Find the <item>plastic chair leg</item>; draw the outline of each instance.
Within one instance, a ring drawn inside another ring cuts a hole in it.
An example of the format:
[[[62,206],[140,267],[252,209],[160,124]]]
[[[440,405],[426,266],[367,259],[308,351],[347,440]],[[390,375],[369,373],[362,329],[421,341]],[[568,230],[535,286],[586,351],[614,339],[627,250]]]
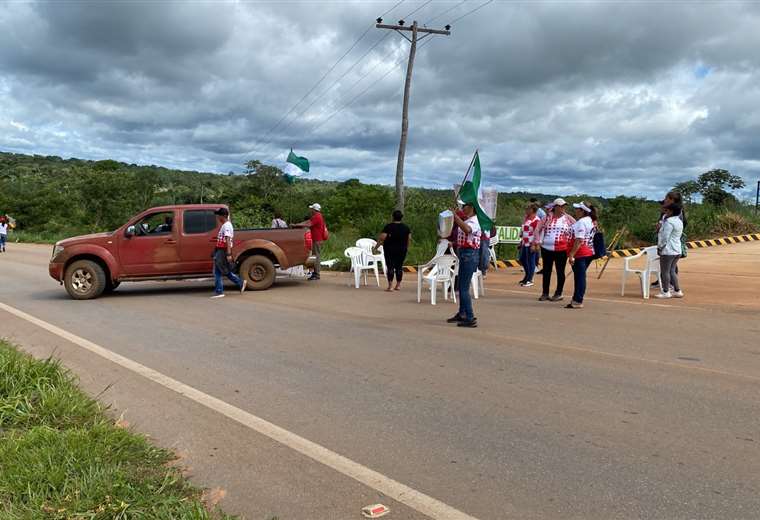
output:
[[[379,271],[378,270],[377,263],[375,263],[374,266],[374,273],[376,278],[377,286],[380,287]]]
[[[622,273],[622,281],[621,292],[621,296],[624,296],[625,292],[625,286],[627,274],[627,271],[624,269]]]
[[[431,303],[432,305],[436,305],[436,300],[437,284],[434,280],[431,283]]]
[[[418,270],[417,277],[417,303],[421,303],[422,282],[421,272],[422,271]]]

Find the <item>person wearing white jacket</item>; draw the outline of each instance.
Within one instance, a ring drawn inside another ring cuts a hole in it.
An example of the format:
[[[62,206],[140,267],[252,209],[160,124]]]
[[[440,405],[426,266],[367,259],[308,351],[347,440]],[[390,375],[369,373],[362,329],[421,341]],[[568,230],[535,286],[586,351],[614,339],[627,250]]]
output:
[[[674,203],[666,206],[666,217],[663,221],[658,233],[658,252],[660,256],[661,286],[661,292],[655,296],[659,298],[682,298],[684,295],[680,287],[676,266],[682,254],[681,238],[683,233],[683,222],[680,217],[682,209],[680,205]]]

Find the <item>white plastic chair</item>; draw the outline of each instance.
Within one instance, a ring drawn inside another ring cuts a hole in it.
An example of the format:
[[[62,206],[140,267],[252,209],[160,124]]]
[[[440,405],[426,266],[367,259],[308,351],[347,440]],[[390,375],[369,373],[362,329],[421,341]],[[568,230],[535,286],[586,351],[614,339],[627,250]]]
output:
[[[378,249],[378,253],[374,254],[374,249],[378,243],[374,240],[369,238],[363,238],[356,241],[356,247],[362,248],[368,255],[371,261],[382,265],[383,274],[387,274],[387,270],[382,245]]]
[[[362,271],[364,274],[364,279],[365,285],[368,285],[367,276],[367,271],[373,271],[375,275],[378,287],[380,286],[378,270],[376,262],[372,262],[365,250],[359,247],[349,247],[344,251],[344,255],[351,260],[351,267],[350,272],[353,273],[355,288],[359,289],[360,285]]]
[[[629,273],[638,275],[640,279],[643,299],[649,299],[651,282],[651,276],[656,275],[659,283],[661,284],[661,277],[659,259],[656,246],[651,246],[643,249],[636,255],[624,258],[624,266],[622,274],[622,279],[621,296],[624,296],[625,290],[626,279]],[[637,269],[632,268],[630,263],[642,257],[643,255],[645,263],[643,268]]]
[[[453,300],[456,304],[456,295],[454,291],[454,282],[458,269],[458,259],[452,255],[442,255],[434,258],[426,264],[418,266],[417,273],[417,302],[421,303],[421,295],[424,282],[427,282],[431,291],[431,304],[436,306],[437,285],[441,283],[444,293],[444,299],[448,300],[449,291],[451,293]]]
[[[490,261],[493,265],[495,270],[498,270],[497,260],[495,248],[499,243],[499,239],[497,235],[490,238],[489,246],[490,256]]]
[[[484,278],[480,270],[476,270],[472,277],[471,286],[471,291],[472,289],[474,299],[479,299],[480,294],[485,295]]]

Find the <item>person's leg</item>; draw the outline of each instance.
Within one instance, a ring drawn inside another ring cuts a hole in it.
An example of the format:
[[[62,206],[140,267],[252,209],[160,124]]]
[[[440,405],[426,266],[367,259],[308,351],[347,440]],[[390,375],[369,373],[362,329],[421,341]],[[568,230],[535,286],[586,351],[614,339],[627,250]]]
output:
[[[398,290],[401,284],[403,276],[403,268],[406,256],[406,251],[402,251],[398,256],[397,260],[396,269],[396,283],[395,288]]]
[[[313,241],[313,249],[315,258],[315,262],[314,269],[312,277],[316,279],[320,279],[321,267],[321,250],[322,242],[318,241]]]
[[[672,256],[666,255],[660,255],[660,270],[662,286],[661,287],[661,292],[664,293],[670,292],[669,291],[671,280],[671,276]]]
[[[395,271],[395,260],[394,256],[387,248],[384,252],[384,257],[386,268],[386,276],[388,284],[387,290],[390,291],[392,287],[392,283],[394,279]]]
[[[587,270],[591,260],[589,256],[588,258],[584,258],[576,259],[572,267],[574,276],[574,286],[573,303],[582,304],[583,302],[586,290],[587,274]]]
[[[560,252],[555,252],[554,262],[556,267],[557,277],[557,287],[555,292],[555,296],[561,296],[563,292],[565,280],[565,270],[567,262],[567,251],[562,251]]]
[[[529,260],[528,258],[530,254],[529,249],[523,246],[519,248],[518,260],[523,268],[524,270],[524,275],[519,283],[522,284],[528,281],[528,264]]]
[[[224,290],[223,285],[223,275],[218,264],[215,254],[214,268],[213,270],[215,283],[214,288],[214,293],[218,295],[223,294]]]
[[[670,278],[670,282],[673,288],[677,293],[681,291],[679,280],[678,271],[678,262],[680,258],[679,256],[674,256],[671,266]]]
[[[543,265],[543,277],[542,296],[549,296],[550,285],[551,283],[552,269],[554,260],[554,256],[555,252],[542,248],[541,250],[541,254]]]
[[[531,248],[523,248],[528,250],[526,256],[526,261],[527,265],[526,272],[526,282],[532,283],[536,268],[537,253],[529,249]]]
[[[5,252],[6,235],[2,234],[0,234],[0,251]]]
[[[227,278],[237,285],[238,288],[241,289],[243,285],[242,279],[231,270],[229,270],[227,274]]]
[[[471,249],[463,249],[460,254],[459,277],[459,287],[460,309],[459,313],[466,321],[471,322],[474,317],[470,292],[470,288],[473,275],[477,269],[478,265],[478,251]]]

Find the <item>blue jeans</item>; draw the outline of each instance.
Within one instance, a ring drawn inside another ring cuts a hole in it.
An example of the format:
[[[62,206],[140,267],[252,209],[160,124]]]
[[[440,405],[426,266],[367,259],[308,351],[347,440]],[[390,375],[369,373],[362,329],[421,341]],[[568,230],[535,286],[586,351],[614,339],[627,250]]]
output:
[[[458,249],[459,267],[458,275],[459,308],[459,315],[466,318],[467,321],[472,321],[474,317],[470,292],[470,288],[473,275],[478,268],[479,258],[479,250],[475,249],[463,249]]]
[[[487,273],[490,260],[490,240],[486,237],[481,240],[481,244],[479,252],[479,259],[478,268],[484,275]]]
[[[6,241],[7,239],[7,235],[5,234],[0,234],[0,250],[5,250]]]
[[[242,288],[242,280],[235,274],[234,274],[230,268],[224,269],[224,265],[222,262],[227,263],[226,254],[223,250],[217,250],[214,263],[214,273],[215,285],[214,290],[215,294],[223,294],[224,291],[223,282],[224,275],[225,276],[240,288]],[[221,255],[225,259],[220,258]]]
[[[574,275],[574,286],[573,301],[580,304],[583,303],[584,296],[586,291],[586,273],[588,268],[592,261],[592,257],[588,257],[580,258],[576,258],[572,267]]]
[[[525,282],[532,282],[537,264],[538,253],[530,249],[530,247],[522,246],[520,250],[519,260],[525,271],[525,275],[522,281]]]

